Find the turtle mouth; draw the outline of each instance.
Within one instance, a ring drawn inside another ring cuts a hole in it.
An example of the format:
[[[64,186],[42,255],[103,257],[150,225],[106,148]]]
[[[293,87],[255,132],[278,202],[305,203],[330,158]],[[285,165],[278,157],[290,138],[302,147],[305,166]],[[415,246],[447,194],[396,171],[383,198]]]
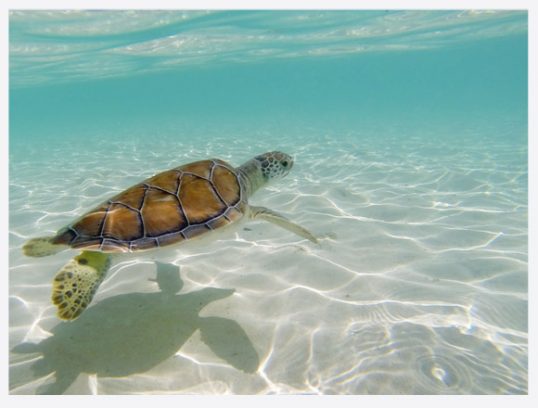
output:
[[[286,176],[291,170],[293,168],[294,162],[293,158],[291,156],[287,156],[286,154],[286,157],[281,161],[282,169],[283,167],[283,172],[282,176]]]

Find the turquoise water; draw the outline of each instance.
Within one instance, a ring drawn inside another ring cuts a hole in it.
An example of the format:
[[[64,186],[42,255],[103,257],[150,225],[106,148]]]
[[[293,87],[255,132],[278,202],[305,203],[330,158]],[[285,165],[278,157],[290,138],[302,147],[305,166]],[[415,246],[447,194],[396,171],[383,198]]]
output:
[[[14,394],[54,393],[339,394],[520,394],[528,392],[527,259],[527,13],[504,11],[207,12],[151,11],[11,11],[10,16],[10,392]],[[275,226],[258,221],[240,226],[228,236],[187,248],[173,247],[163,253],[136,254],[116,260],[88,310],[74,323],[60,322],[50,301],[51,282],[56,271],[77,253],[71,249],[47,258],[25,258],[20,249],[28,238],[51,234],[108,197],[160,171],[196,160],[216,156],[236,166],[267,150],[283,150],[295,158],[291,174],[256,194],[249,202],[279,211],[320,237],[318,246]]]

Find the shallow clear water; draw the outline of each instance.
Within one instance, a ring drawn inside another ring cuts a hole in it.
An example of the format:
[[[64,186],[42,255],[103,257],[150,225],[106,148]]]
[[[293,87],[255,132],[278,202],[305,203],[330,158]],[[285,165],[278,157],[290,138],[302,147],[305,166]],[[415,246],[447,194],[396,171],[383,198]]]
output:
[[[10,18],[10,392],[14,394],[55,393],[202,393],[447,394],[458,393],[527,394],[528,367],[527,302],[527,15],[521,12],[362,11],[350,12],[13,12]],[[30,237],[51,234],[107,197],[157,172],[197,159],[219,157],[237,166],[260,152],[277,149],[293,154],[296,163],[290,175],[255,194],[249,202],[279,211],[321,237],[317,246],[271,224],[252,221],[225,237],[190,248],[174,247],[157,254],[150,252],[117,259],[88,310],[75,322],[60,322],[49,299],[53,274],[77,252],[69,250],[47,258],[24,257],[20,247]]]

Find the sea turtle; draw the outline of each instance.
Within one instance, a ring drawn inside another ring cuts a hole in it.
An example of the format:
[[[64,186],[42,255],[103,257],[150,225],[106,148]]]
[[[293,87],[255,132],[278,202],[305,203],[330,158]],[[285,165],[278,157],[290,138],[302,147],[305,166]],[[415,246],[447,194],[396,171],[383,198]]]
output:
[[[58,308],[58,317],[69,320],[77,318],[89,304],[108,271],[113,253],[137,252],[183,242],[235,223],[244,218],[253,218],[267,220],[315,243],[318,241],[309,231],[267,208],[251,206],[246,199],[270,180],[287,175],[293,164],[293,158],[284,153],[275,151],[258,155],[237,168],[219,159],[203,160],[184,165],[162,172],[135,185],[107,200],[60,230],[53,236],[30,239],[23,247],[23,251],[27,256],[40,257],[54,254],[69,247],[83,250],[58,271],[53,281],[52,301]]]

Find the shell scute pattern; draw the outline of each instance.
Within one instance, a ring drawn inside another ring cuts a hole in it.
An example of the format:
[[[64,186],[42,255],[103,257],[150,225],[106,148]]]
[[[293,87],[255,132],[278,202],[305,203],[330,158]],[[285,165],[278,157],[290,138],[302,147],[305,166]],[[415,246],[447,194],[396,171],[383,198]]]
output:
[[[189,188],[181,188],[178,195],[181,202],[187,218],[190,224],[196,224],[203,223],[208,220],[208,214],[221,214],[226,207],[226,204],[215,197],[215,188],[212,183],[205,179],[189,174],[183,174],[183,180],[184,186],[188,184]],[[199,203],[205,203],[201,207]]]
[[[196,162],[189,165],[183,166],[179,166],[181,167],[175,169],[182,171],[184,173],[191,174],[200,178],[209,180],[212,168],[212,166],[218,162],[217,160],[203,160],[205,161]]]
[[[213,172],[213,178],[216,190],[219,192],[221,198],[228,206],[232,206],[236,199],[241,195],[239,183],[234,182],[236,175],[226,167],[221,166],[217,166]]]
[[[80,220],[78,228],[72,228],[79,236],[83,234],[87,236],[97,236],[101,235],[108,211],[108,205],[106,206],[101,206],[97,208],[93,211],[87,214],[84,218]]]
[[[175,170],[168,170],[148,179],[148,180],[142,184],[148,187],[159,190],[163,190],[171,194],[176,194],[177,192],[181,176],[181,173]]]
[[[214,229],[220,228],[242,217],[246,206],[238,176],[231,166],[220,160],[203,160],[160,173],[120,193],[101,205],[92,210],[58,233],[55,239],[56,243],[66,244],[76,248],[82,248],[112,252],[123,252],[147,249],[172,244],[185,239],[189,239]]]
[[[118,195],[109,200],[106,204],[113,203],[117,203],[136,210],[140,210],[144,201],[145,197],[146,191],[142,186],[137,185]]]
[[[146,200],[140,212],[144,225],[145,231],[145,235],[149,237],[157,237],[169,232],[179,232],[186,224],[185,218],[179,206],[177,198],[174,194],[168,193],[160,190],[148,189],[146,196]]]
[[[101,234],[100,235],[106,238],[115,239],[121,236],[123,240],[129,241],[135,239],[141,235],[142,231],[142,226],[140,222],[139,216],[136,211],[121,204],[111,204],[104,218],[104,222]]]

